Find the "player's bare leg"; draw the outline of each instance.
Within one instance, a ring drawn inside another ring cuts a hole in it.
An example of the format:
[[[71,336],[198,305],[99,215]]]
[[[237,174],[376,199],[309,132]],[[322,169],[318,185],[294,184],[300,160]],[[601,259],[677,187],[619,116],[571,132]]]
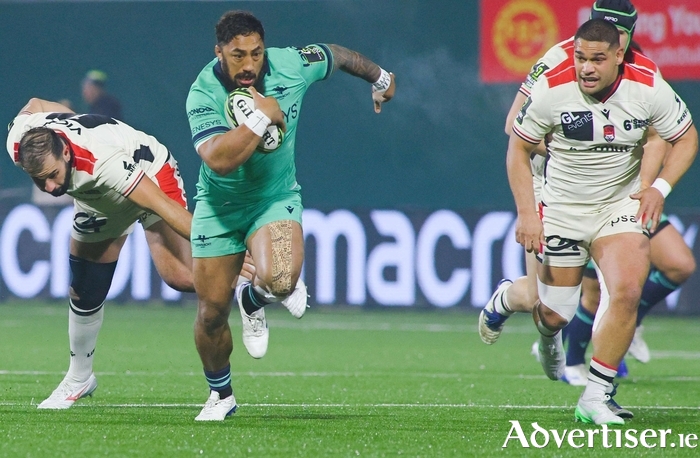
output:
[[[537,260],[534,253],[525,253],[527,275],[520,277],[514,281],[506,279],[501,280],[496,290],[480,313],[477,327],[481,340],[488,345],[495,343],[500,336],[507,318],[515,312],[531,313],[538,300],[537,294],[536,271]]]
[[[291,220],[280,220],[265,225],[252,234],[248,241],[248,248],[254,261],[256,272],[255,278],[250,286],[246,286],[241,289],[241,304],[242,314],[251,314],[261,310],[267,304],[280,301],[295,317],[300,318],[306,309],[306,287],[298,284],[304,256],[303,231],[300,224]]]
[[[619,417],[607,419],[599,406],[605,404],[606,392],[610,390],[619,365],[627,350],[634,334],[637,307],[644,282],[648,273],[650,253],[649,240],[645,235],[636,233],[622,233],[596,239],[592,244],[591,253],[601,272],[606,289],[610,296],[608,309],[597,318],[598,322],[593,334],[594,353],[590,365],[587,385],[580,399],[576,411],[576,417],[583,421],[592,420],[599,424],[625,422]]]
[[[236,405],[231,386],[230,367],[230,357],[233,347],[231,332],[228,321],[233,293],[231,286],[237,277],[244,260],[244,253],[208,258],[193,258],[194,283],[198,298],[198,309],[194,329],[196,347],[203,365],[206,377],[210,387],[210,396],[200,414],[196,417],[196,421],[221,421],[236,410]]]
[[[94,243],[86,243],[70,238],[70,264],[72,275],[70,291],[68,332],[69,336],[70,362],[68,371],[63,380],[50,396],[37,406],[41,409],[68,409],[78,399],[89,395],[97,388],[97,382],[93,372],[93,362],[97,339],[103,321],[104,311],[103,304],[109,290],[119,254],[127,237],[126,236]]]
[[[563,374],[565,366],[565,357],[560,330],[565,326],[574,314],[580,294],[580,289],[583,267],[556,267],[548,265],[538,265],[538,289],[540,301],[533,311],[533,320],[540,334],[538,345],[539,360],[546,375],[553,380],[558,380]]]
[[[195,292],[192,270],[192,259],[190,242],[175,232],[165,221],[161,220],[144,230],[154,264],[159,274],[166,284],[177,291],[186,292]]]

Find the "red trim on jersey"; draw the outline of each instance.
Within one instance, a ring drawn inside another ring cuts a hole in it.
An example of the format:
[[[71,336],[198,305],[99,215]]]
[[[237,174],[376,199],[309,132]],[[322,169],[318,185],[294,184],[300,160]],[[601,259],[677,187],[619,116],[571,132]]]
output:
[[[623,78],[625,78],[625,73],[627,72],[627,68],[626,64],[622,74],[618,74],[618,75],[615,81],[610,89],[603,99],[600,100],[601,103],[604,103],[612,97],[618,89]]]
[[[540,143],[541,140],[536,139],[533,137],[525,133],[519,129],[514,125],[513,124],[513,129],[512,127],[513,132],[525,141],[536,145]]]
[[[81,147],[71,142],[63,132],[57,131],[55,132],[67,142],[73,153],[74,161],[74,166],[77,171],[82,171],[92,175],[94,171],[96,160],[95,156],[88,150]]]
[[[15,163],[19,163],[20,159],[19,154],[19,142],[15,142],[13,145],[14,161]]]
[[[624,71],[622,77],[625,79],[643,84],[650,87],[654,87],[654,73],[650,70],[630,65],[624,64]]]
[[[549,87],[552,88],[568,83],[577,81],[575,67],[572,62],[565,61],[553,68],[553,69],[545,73]]]
[[[139,174],[135,180],[122,194],[126,197],[128,197],[138,185],[145,175],[145,171],[141,170],[140,169]]]
[[[167,196],[181,205],[182,207],[187,208],[184,190],[180,187],[180,183],[176,177],[177,171],[170,164],[166,163],[158,172],[155,176],[157,183],[160,188]]]
[[[675,141],[685,134],[693,124],[692,119],[691,120],[685,128],[684,128],[677,134],[665,141],[669,142],[673,142]]]
[[[638,50],[633,50],[633,59],[631,63],[638,66],[648,69],[654,73],[658,72],[658,66],[649,58]]]
[[[572,37],[564,43],[561,47],[565,52],[568,59],[569,58],[573,58],[574,54],[574,38]]]

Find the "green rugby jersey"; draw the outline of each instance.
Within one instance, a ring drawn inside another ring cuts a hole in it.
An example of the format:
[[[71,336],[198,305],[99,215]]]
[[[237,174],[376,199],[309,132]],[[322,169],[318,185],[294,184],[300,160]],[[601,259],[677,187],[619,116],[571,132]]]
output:
[[[287,129],[283,142],[277,150],[269,154],[256,152],[242,165],[225,176],[217,175],[202,161],[195,200],[205,200],[214,202],[247,203],[270,197],[279,193],[300,188],[296,182],[294,157],[295,137],[303,96],[311,83],[328,78],[333,70],[332,53],[325,44],[313,44],[303,48],[266,48],[266,61],[261,71],[265,87],[264,95],[275,97],[284,113]],[[186,106],[193,142],[196,149],[203,143],[214,136],[226,133],[230,128],[225,116],[225,103],[228,93],[235,87],[225,87],[227,79],[223,78],[220,64],[216,58],[204,67],[191,87],[188,96]]]

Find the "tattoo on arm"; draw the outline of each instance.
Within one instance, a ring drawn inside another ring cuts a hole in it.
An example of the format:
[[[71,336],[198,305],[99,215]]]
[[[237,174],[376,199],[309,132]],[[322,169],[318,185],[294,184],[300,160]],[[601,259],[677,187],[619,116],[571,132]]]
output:
[[[329,47],[333,54],[334,62],[334,69],[340,69],[354,76],[359,77],[372,84],[379,79],[381,71],[379,66],[361,54],[357,52],[338,45],[330,44]]]

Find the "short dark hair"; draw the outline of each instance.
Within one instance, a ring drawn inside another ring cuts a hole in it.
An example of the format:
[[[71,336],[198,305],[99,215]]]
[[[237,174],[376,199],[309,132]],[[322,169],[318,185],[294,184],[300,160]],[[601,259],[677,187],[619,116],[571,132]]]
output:
[[[591,19],[580,26],[574,37],[575,41],[580,38],[588,41],[610,43],[610,48],[619,47],[620,43],[619,36],[619,32],[615,25],[612,23],[603,19]]]
[[[229,43],[235,37],[241,35],[248,36],[254,33],[258,34],[264,43],[264,29],[262,23],[250,12],[238,10],[233,10],[225,13],[219,20],[215,28],[217,44],[223,46]]]
[[[35,175],[41,172],[44,166],[45,159],[50,153],[56,160],[63,154],[64,145],[57,133],[51,129],[44,127],[35,127],[23,134],[18,148],[19,162],[20,166],[31,176]]]

